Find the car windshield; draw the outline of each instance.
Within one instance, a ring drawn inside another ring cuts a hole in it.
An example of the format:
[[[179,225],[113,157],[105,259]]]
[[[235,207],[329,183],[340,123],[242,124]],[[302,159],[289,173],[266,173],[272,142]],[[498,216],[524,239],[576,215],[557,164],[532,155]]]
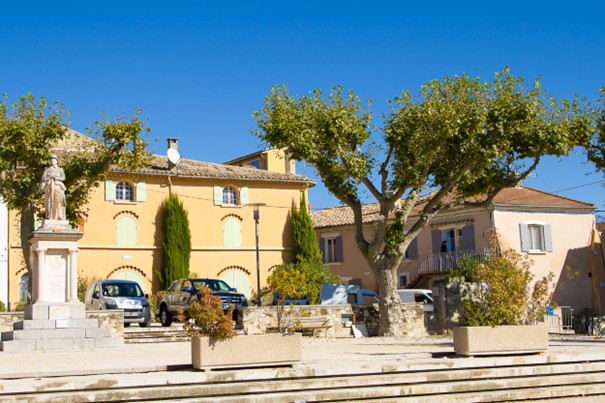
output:
[[[207,287],[214,291],[231,291],[232,289],[228,285],[228,284],[221,280],[196,279],[192,280],[193,286],[198,290],[202,287]]]
[[[139,285],[135,283],[103,283],[102,290],[104,296],[117,297],[143,297],[144,295]]]

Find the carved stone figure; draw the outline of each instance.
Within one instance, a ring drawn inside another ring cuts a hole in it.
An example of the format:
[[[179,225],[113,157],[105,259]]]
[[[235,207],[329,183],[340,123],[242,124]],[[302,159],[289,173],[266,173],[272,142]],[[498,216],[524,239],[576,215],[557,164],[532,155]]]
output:
[[[58,166],[58,159],[56,155],[52,155],[50,161],[50,166],[45,169],[42,178],[43,186],[45,194],[45,218],[51,220],[66,220],[65,208],[66,204],[65,192],[66,188],[63,182],[65,179],[65,175],[63,169]]]

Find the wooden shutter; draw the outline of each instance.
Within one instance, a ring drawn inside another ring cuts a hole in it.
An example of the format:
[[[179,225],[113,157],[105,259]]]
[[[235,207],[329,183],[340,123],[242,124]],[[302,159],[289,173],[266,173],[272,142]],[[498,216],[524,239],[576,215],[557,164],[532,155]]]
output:
[[[246,206],[248,203],[248,187],[246,186],[242,186],[240,189],[240,203],[242,206]]]
[[[546,252],[553,252],[552,235],[552,231],[551,226],[550,224],[546,224],[543,226],[544,242]]]
[[[242,245],[241,228],[241,224],[239,220],[235,218],[229,218],[224,223],[224,246],[229,247],[241,247]]]
[[[342,236],[337,236],[335,239],[336,246],[335,255],[335,261],[338,262],[343,262],[344,260],[343,251],[343,247]]]
[[[118,246],[135,246],[137,242],[137,236],[136,221],[133,217],[127,216],[123,216],[118,219],[116,226],[116,236],[117,240],[116,242]]]
[[[114,182],[106,179],[105,184],[105,200],[108,201],[115,201],[116,199],[116,186]]]
[[[214,185],[214,205],[222,205],[223,203],[223,198],[222,187],[218,185]]]
[[[461,248],[464,251],[474,251],[475,249],[474,226],[473,224],[465,226],[462,229],[462,235],[463,239],[462,243]]]
[[[322,255],[322,259],[323,263],[325,263],[327,262],[326,255],[326,239],[324,238],[319,238],[319,242],[320,250]]]
[[[519,223],[520,231],[521,247],[521,251],[525,252],[529,252],[530,248],[530,236],[529,229],[527,224],[521,223],[520,225]]]
[[[145,202],[146,200],[146,185],[145,181],[141,181],[137,183],[136,188],[136,201],[139,202]]]
[[[411,242],[407,249],[406,254],[408,259],[413,260],[417,259],[418,255],[418,245],[417,238],[414,238]]]
[[[431,235],[432,237],[433,253],[440,253],[441,243],[442,234],[441,230],[436,229],[438,230],[432,230]]]

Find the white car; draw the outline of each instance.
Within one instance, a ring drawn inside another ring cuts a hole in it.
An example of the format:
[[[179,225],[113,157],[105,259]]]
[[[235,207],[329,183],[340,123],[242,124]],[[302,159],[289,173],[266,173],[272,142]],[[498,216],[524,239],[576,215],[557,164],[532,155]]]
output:
[[[150,305],[148,299],[148,295],[144,293],[137,282],[125,280],[100,280],[94,282],[88,289],[85,295],[85,305],[87,310],[103,310],[120,309],[124,311],[124,326],[127,327],[132,323],[137,323],[142,327],[148,326],[151,322],[151,316]]]

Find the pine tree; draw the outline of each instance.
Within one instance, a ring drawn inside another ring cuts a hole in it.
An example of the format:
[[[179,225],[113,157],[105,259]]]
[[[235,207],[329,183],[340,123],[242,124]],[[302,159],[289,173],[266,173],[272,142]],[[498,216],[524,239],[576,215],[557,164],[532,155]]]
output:
[[[163,249],[163,257],[162,266],[158,272],[161,287],[165,289],[174,281],[180,278],[188,277],[189,273],[191,249],[191,235],[189,226],[188,215],[177,195],[171,194],[164,204],[163,208],[162,229],[164,238],[162,243]]]

